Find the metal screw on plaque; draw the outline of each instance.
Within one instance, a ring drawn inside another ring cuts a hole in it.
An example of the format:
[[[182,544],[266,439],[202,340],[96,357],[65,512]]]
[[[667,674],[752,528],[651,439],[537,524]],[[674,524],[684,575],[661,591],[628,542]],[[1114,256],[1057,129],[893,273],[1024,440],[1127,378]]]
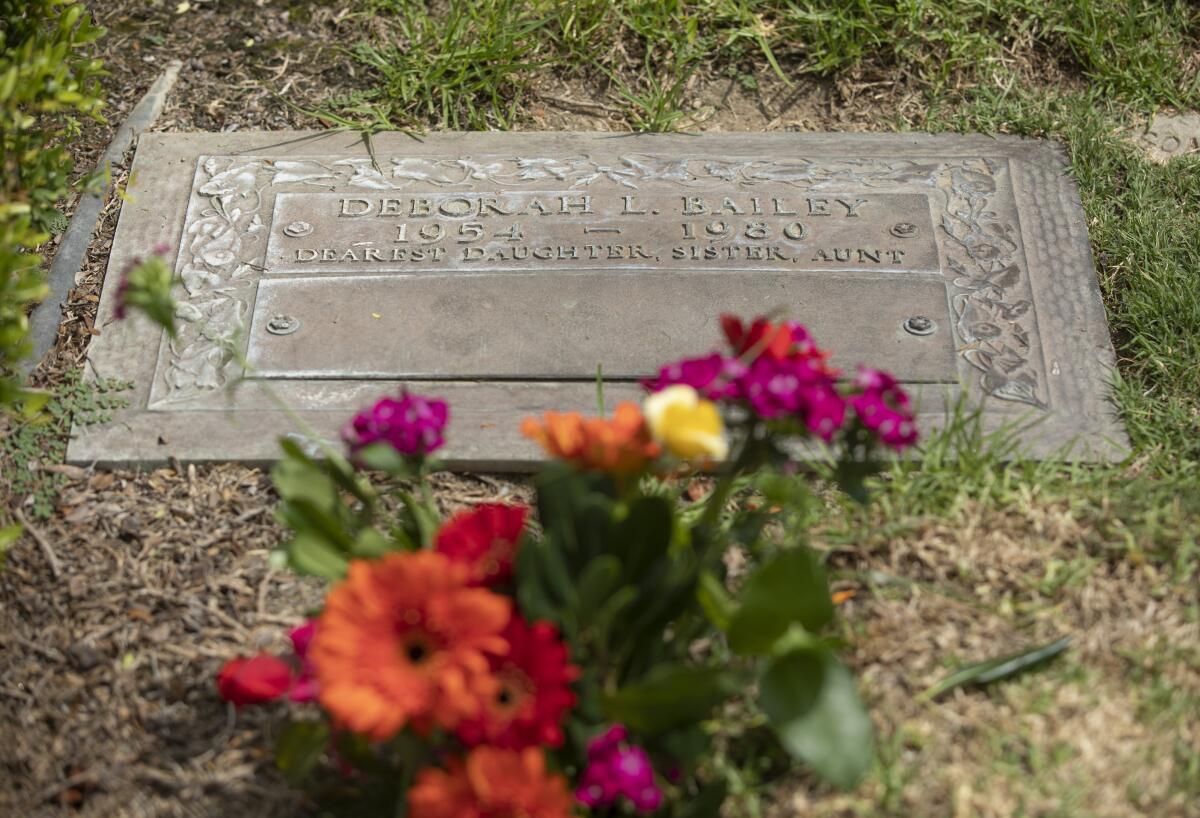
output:
[[[297,331],[300,326],[300,321],[291,316],[280,314],[275,314],[267,323],[266,328],[269,333],[277,335],[288,335]]]
[[[921,336],[926,336],[932,334],[936,329],[936,323],[928,317],[921,315],[916,315],[908,318],[904,321],[903,326],[904,330],[912,335]]]
[[[289,237],[302,237],[311,234],[314,228],[311,224],[303,221],[296,221],[287,225],[282,231]]]
[[[916,236],[918,232],[917,226],[911,223],[903,222],[893,226],[890,231],[895,236],[901,238],[911,238]]]

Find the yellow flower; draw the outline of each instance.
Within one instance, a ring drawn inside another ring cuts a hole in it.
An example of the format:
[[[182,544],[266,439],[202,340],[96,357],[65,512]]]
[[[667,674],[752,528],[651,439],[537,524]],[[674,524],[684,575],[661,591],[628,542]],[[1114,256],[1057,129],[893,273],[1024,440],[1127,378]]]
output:
[[[728,455],[728,446],[720,413],[713,402],[701,399],[696,390],[690,386],[679,384],[667,387],[644,400],[643,413],[653,437],[664,445],[669,452],[684,460],[723,459]]]

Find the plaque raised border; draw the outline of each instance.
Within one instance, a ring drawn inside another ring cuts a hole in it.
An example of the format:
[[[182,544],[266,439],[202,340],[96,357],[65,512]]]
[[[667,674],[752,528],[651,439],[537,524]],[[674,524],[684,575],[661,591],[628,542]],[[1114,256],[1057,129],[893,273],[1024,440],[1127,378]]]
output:
[[[861,192],[926,197],[946,294],[946,320],[958,382],[910,382],[921,409],[919,423],[929,430],[961,389],[983,407],[986,426],[1034,423],[1023,435],[1033,457],[1069,450],[1074,459],[1120,458],[1128,444],[1106,395],[1114,359],[1091,258],[1083,211],[1060,148],[1049,142],[1008,137],[856,134],[716,134],[700,136],[541,133],[433,134],[419,141],[397,133],[374,137],[371,151],[353,134],[237,133],[233,134],[146,134],[141,139],[109,262],[110,284],[131,259],[164,242],[177,250],[172,260],[182,281],[180,336],[173,341],[139,317],[120,323],[111,320],[114,286],[105,286],[89,361],[94,374],[132,381],[131,405],[106,426],[77,430],[67,454],[70,462],[111,465],[223,460],[270,461],[277,456],[276,436],[289,434],[335,440],[338,426],[359,406],[394,388],[385,371],[363,379],[316,378],[244,379],[233,348],[247,350],[261,284],[309,275],[267,259],[280,236],[302,236],[313,227],[299,218],[276,225],[277,196],[351,190],[369,196],[432,192],[462,193],[458,199],[499,191],[569,191],[614,196],[718,186],[742,194],[787,190],[799,196]],[[406,382],[416,389],[449,398],[454,415],[447,460],[462,468],[526,468],[538,461],[538,451],[516,433],[520,418],[543,410],[594,409],[594,385],[582,379],[556,380],[552,372],[506,373],[500,378],[482,373]],[[610,383],[609,402],[639,394],[634,383]],[[335,264],[313,273],[347,274]],[[447,266],[437,272],[448,277],[460,268]]]

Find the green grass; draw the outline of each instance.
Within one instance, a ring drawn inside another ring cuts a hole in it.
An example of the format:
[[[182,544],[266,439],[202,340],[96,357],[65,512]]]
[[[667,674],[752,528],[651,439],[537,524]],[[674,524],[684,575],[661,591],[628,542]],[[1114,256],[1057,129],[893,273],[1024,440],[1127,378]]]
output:
[[[687,123],[683,87],[697,70],[741,78],[751,87],[765,71],[785,80],[808,74],[826,75],[856,69],[885,74],[929,94],[991,81],[1020,67],[1034,76],[1050,70],[1083,77],[1097,94],[1144,107],[1192,104],[1200,95],[1195,66],[1187,61],[1195,46],[1200,11],[1185,0],[458,0],[429,4],[406,0],[360,0],[367,35],[346,53],[369,72],[366,91],[331,101],[323,113],[329,121],[369,128],[508,128],[527,114],[524,97],[534,79],[560,76],[581,80],[621,109],[633,130],[672,130]]]

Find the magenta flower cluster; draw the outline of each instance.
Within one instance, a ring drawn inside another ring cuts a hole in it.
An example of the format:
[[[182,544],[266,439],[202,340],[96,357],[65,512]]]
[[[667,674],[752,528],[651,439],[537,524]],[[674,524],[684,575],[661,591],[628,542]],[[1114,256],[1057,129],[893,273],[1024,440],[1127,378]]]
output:
[[[891,374],[861,367],[855,382],[859,392],[849,399],[862,424],[877,433],[883,444],[899,450],[916,443],[918,435],[909,398]]]
[[[818,348],[805,327],[792,321],[774,325],[760,318],[747,328],[730,316],[722,320],[733,352],[728,354],[716,353],[670,364],[644,384],[651,392],[682,383],[694,388],[708,400],[741,402],[762,420],[797,419],[813,434],[828,442],[846,424],[851,408],[866,428],[876,432],[883,443],[899,450],[916,442],[916,429],[908,396],[890,375],[864,368],[855,383],[856,391],[844,396],[837,386],[838,372],[827,365],[828,354]]]
[[[576,799],[590,809],[612,806],[622,797],[639,813],[653,813],[662,803],[663,793],[656,783],[653,769],[649,756],[643,748],[629,743],[627,729],[622,725],[614,725],[588,744],[588,763],[576,792]]]
[[[444,430],[448,422],[449,410],[445,401],[403,392],[399,398],[383,398],[368,409],[356,415],[342,430],[342,437],[353,452],[369,445],[382,442],[390,445],[399,453],[408,456],[418,456],[432,453],[444,445]]]

